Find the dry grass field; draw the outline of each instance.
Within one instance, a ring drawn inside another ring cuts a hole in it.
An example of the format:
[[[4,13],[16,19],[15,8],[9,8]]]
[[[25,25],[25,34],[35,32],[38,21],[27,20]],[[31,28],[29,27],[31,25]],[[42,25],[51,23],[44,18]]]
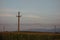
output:
[[[60,35],[60,33],[56,33],[48,32],[30,32],[26,31],[23,31],[19,32],[0,32],[0,34],[6,34],[4,35],[12,33],[13,34],[24,34],[35,35]]]
[[[20,31],[22,32],[0,32],[0,40],[60,40],[60,33],[56,33],[46,32],[26,32]]]

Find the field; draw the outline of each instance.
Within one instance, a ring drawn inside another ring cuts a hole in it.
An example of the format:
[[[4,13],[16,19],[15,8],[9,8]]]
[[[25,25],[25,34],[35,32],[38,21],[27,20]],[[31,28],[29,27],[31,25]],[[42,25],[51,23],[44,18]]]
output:
[[[60,40],[60,33],[55,33],[43,32],[0,32],[0,40]]]

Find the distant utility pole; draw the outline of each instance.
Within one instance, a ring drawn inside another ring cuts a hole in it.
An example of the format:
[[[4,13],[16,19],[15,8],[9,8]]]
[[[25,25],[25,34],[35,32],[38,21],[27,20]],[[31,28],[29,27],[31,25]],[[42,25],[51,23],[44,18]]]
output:
[[[54,26],[55,30],[55,34],[56,32],[56,25]]]
[[[54,32],[55,36],[54,36],[53,40],[56,40],[56,24],[54,27]]]
[[[3,32],[5,32],[5,26],[3,26]]]
[[[21,15],[20,17],[20,12],[18,12],[18,17],[17,15],[18,19],[18,33],[20,30],[20,19]]]

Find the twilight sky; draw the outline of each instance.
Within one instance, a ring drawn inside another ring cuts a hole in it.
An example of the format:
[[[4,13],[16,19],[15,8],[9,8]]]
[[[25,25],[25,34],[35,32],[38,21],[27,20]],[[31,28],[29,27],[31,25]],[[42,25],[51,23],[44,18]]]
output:
[[[60,25],[60,0],[0,0],[0,24],[6,24],[11,23],[9,24],[14,23],[16,24],[17,23],[17,19],[16,14],[17,16],[18,11],[20,11],[22,16],[21,19],[21,23],[34,23],[47,24],[53,24]]]

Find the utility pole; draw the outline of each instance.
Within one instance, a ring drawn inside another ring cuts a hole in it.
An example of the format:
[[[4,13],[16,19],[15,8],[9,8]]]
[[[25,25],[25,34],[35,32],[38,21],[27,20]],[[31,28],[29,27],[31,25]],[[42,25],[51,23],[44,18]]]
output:
[[[3,26],[3,32],[5,32],[5,26]]]
[[[20,30],[20,19],[21,15],[20,17],[20,12],[18,12],[18,17],[17,15],[18,19],[18,33]]]
[[[55,30],[55,35],[56,33],[56,25],[54,26]]]
[[[54,27],[54,32],[55,36],[54,36],[53,40],[56,40],[56,24]]]

